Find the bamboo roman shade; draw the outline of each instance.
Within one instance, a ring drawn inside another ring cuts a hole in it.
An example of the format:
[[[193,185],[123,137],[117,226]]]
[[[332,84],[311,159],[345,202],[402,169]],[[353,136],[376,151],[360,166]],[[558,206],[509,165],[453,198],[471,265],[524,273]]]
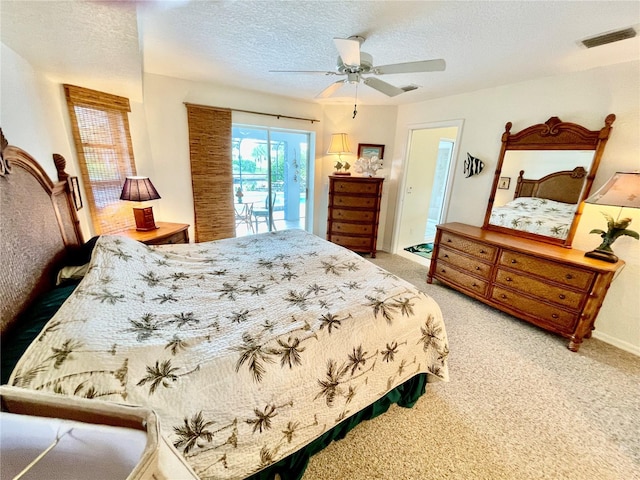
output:
[[[125,178],[136,174],[132,145],[129,128],[128,115],[130,108],[129,99],[72,85],[64,85],[71,125],[87,202],[96,234],[111,233],[135,226],[130,204],[120,201],[120,194]]]
[[[195,241],[200,242],[235,237],[235,228],[233,200],[232,153],[231,147],[232,129],[231,110],[190,104],[186,104],[188,115],[190,154],[195,224]]]

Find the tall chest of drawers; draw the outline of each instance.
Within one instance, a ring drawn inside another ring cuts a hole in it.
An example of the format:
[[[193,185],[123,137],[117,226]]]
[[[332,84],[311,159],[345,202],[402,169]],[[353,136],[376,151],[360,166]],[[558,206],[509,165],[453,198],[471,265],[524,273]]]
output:
[[[615,273],[625,265],[623,261],[613,264],[584,257],[584,252],[519,238],[458,223],[438,225],[430,268],[427,279],[428,283],[435,279],[500,310],[570,339],[568,349],[577,351],[583,339],[590,337],[596,317]]]
[[[345,247],[357,252],[370,253],[371,257],[376,257],[376,249],[381,198],[384,178],[378,177],[362,177],[333,175],[329,177],[329,189],[327,235],[327,240]]]

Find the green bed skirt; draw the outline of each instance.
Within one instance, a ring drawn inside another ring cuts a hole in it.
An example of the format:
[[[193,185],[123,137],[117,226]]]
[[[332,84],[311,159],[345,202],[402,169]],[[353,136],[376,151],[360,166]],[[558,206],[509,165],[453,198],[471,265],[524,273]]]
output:
[[[427,380],[427,373],[420,373],[389,392],[382,398],[343,421],[300,450],[259,472],[247,478],[246,480],[273,480],[277,473],[282,480],[297,480],[301,479],[311,456],[328,446],[332,441],[344,438],[346,434],[362,421],[371,419],[387,411],[390,406],[395,403],[403,407],[411,408],[425,391]]]

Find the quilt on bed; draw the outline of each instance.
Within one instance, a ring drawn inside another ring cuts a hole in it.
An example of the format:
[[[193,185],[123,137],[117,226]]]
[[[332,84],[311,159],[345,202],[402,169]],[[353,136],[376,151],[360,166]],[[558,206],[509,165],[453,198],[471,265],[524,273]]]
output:
[[[21,387],[153,407],[159,415],[164,435],[178,448],[201,478],[245,478],[292,453],[418,373],[425,372],[446,381],[448,344],[440,309],[435,301],[409,284],[347,250],[298,229],[198,244],[149,247],[124,237],[102,236],[96,245],[87,275],[19,361],[9,383]]]
[[[567,237],[576,209],[576,205],[541,198],[529,197],[519,197],[502,206],[492,208],[489,224],[493,225],[516,229],[522,231],[563,239]]]

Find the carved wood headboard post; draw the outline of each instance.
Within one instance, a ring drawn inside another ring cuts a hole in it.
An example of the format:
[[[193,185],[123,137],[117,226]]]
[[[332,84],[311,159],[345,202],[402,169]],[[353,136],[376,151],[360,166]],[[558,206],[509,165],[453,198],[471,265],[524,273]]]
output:
[[[0,158],[0,262],[2,266],[0,277],[0,328],[3,332],[14,323],[16,318],[35,297],[53,285],[57,271],[69,248],[80,245],[83,241],[71,192],[67,180],[69,176],[64,170],[66,163],[61,155],[53,155],[59,180],[54,183],[36,160],[25,151],[9,144],[0,127],[0,139],[2,147]]]

